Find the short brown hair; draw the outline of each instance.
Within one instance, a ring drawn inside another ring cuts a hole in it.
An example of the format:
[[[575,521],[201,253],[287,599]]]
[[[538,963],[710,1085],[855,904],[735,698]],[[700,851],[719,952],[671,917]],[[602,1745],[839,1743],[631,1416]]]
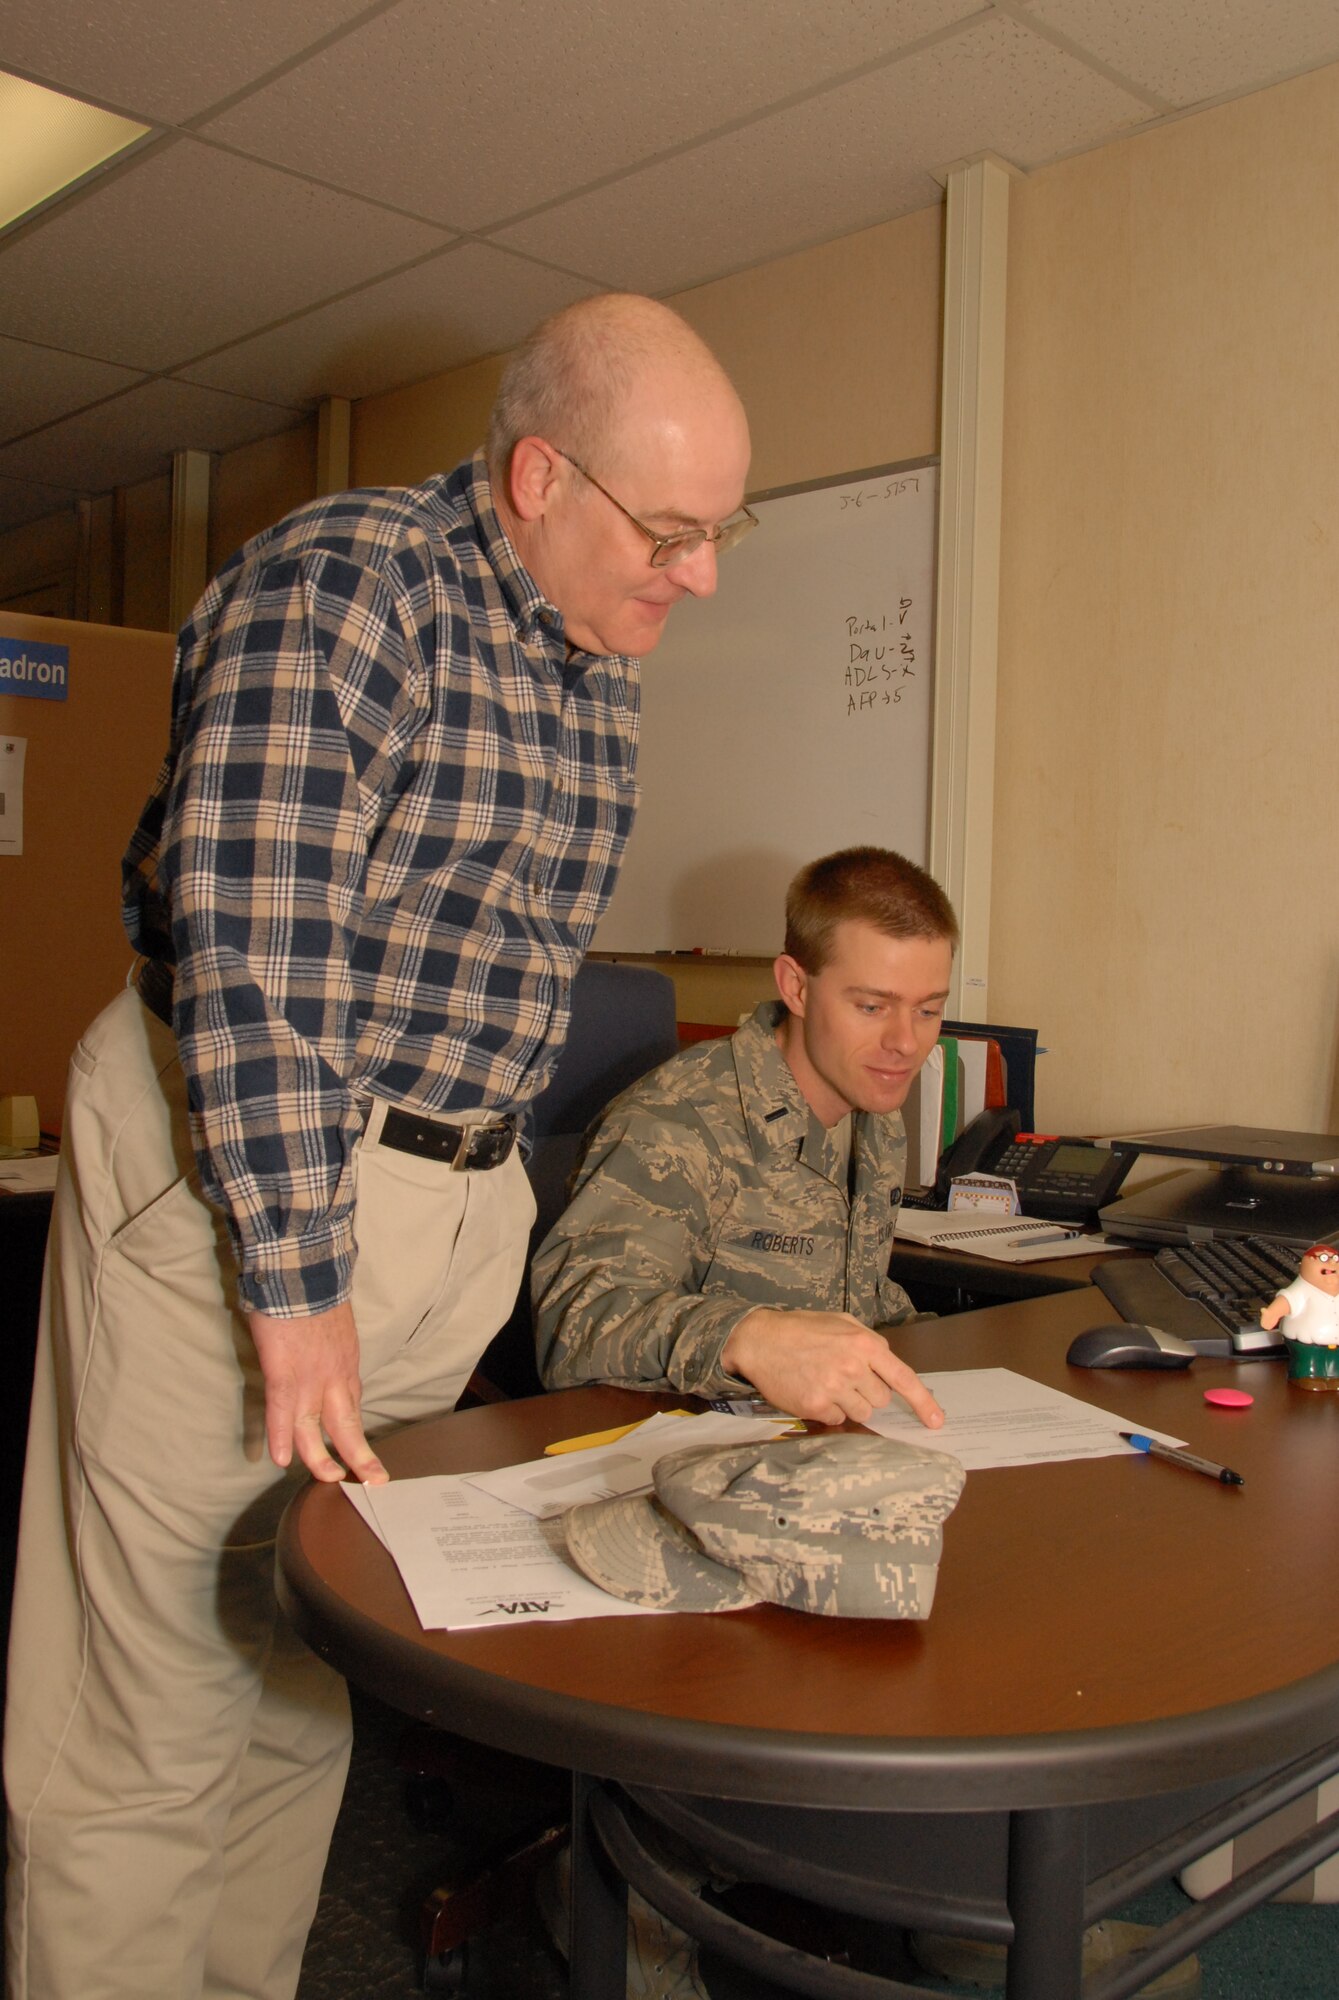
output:
[[[947,939],[956,950],[960,930],[953,909],[941,887],[926,871],[895,852],[869,846],[846,849],[811,862],[797,874],[787,891],[785,952],[811,974],[819,972],[831,957],[836,926],[845,919],[865,922],[890,938]]]

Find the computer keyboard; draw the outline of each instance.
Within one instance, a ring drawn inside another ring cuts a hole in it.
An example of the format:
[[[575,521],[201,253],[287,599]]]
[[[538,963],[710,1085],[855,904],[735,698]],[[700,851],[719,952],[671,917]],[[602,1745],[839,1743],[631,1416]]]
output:
[[[1298,1261],[1309,1244],[1258,1237],[1245,1237],[1163,1248],[1150,1260],[1118,1260],[1096,1267],[1094,1281],[1124,1319],[1132,1323],[1150,1324],[1183,1338],[1204,1354],[1261,1358],[1284,1355],[1282,1338],[1261,1328],[1260,1312],[1297,1274]]]

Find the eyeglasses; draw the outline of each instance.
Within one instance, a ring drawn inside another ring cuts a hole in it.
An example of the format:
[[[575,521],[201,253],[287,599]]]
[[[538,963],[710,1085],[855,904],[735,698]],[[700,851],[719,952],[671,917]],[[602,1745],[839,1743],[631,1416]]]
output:
[[[757,516],[746,506],[728,521],[711,528],[694,528],[668,536],[659,536],[628,510],[578,461],[560,447],[553,448],[626,517],[653,545],[650,561],[652,567],[671,568],[690,556],[705,544],[711,544],[719,556],[737,544],[758,522]]]

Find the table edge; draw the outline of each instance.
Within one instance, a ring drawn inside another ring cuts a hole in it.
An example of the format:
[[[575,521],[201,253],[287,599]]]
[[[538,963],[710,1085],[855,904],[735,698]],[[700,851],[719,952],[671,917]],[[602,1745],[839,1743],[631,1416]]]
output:
[[[284,1514],[276,1551],[276,1589],[286,1617],[313,1651],[354,1682],[405,1714],[503,1750],[602,1777],[718,1798],[859,1810],[965,1811],[1100,1803],[1137,1798],[1263,1769],[1339,1735],[1339,1664],[1247,1701],[1133,1725],[1015,1737],[879,1738],[779,1731],[666,1716],[536,1687],[424,1648],[364,1616],[325,1584],[306,1559],[296,1526],[301,1494]]]

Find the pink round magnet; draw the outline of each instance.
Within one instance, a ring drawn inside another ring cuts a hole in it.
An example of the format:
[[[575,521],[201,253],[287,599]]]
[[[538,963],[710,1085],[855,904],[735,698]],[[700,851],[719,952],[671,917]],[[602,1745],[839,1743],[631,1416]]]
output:
[[[1231,1388],[1214,1388],[1204,1392],[1204,1401],[1209,1404],[1227,1408],[1244,1408],[1251,1405],[1254,1399],[1252,1395],[1244,1391]]]

